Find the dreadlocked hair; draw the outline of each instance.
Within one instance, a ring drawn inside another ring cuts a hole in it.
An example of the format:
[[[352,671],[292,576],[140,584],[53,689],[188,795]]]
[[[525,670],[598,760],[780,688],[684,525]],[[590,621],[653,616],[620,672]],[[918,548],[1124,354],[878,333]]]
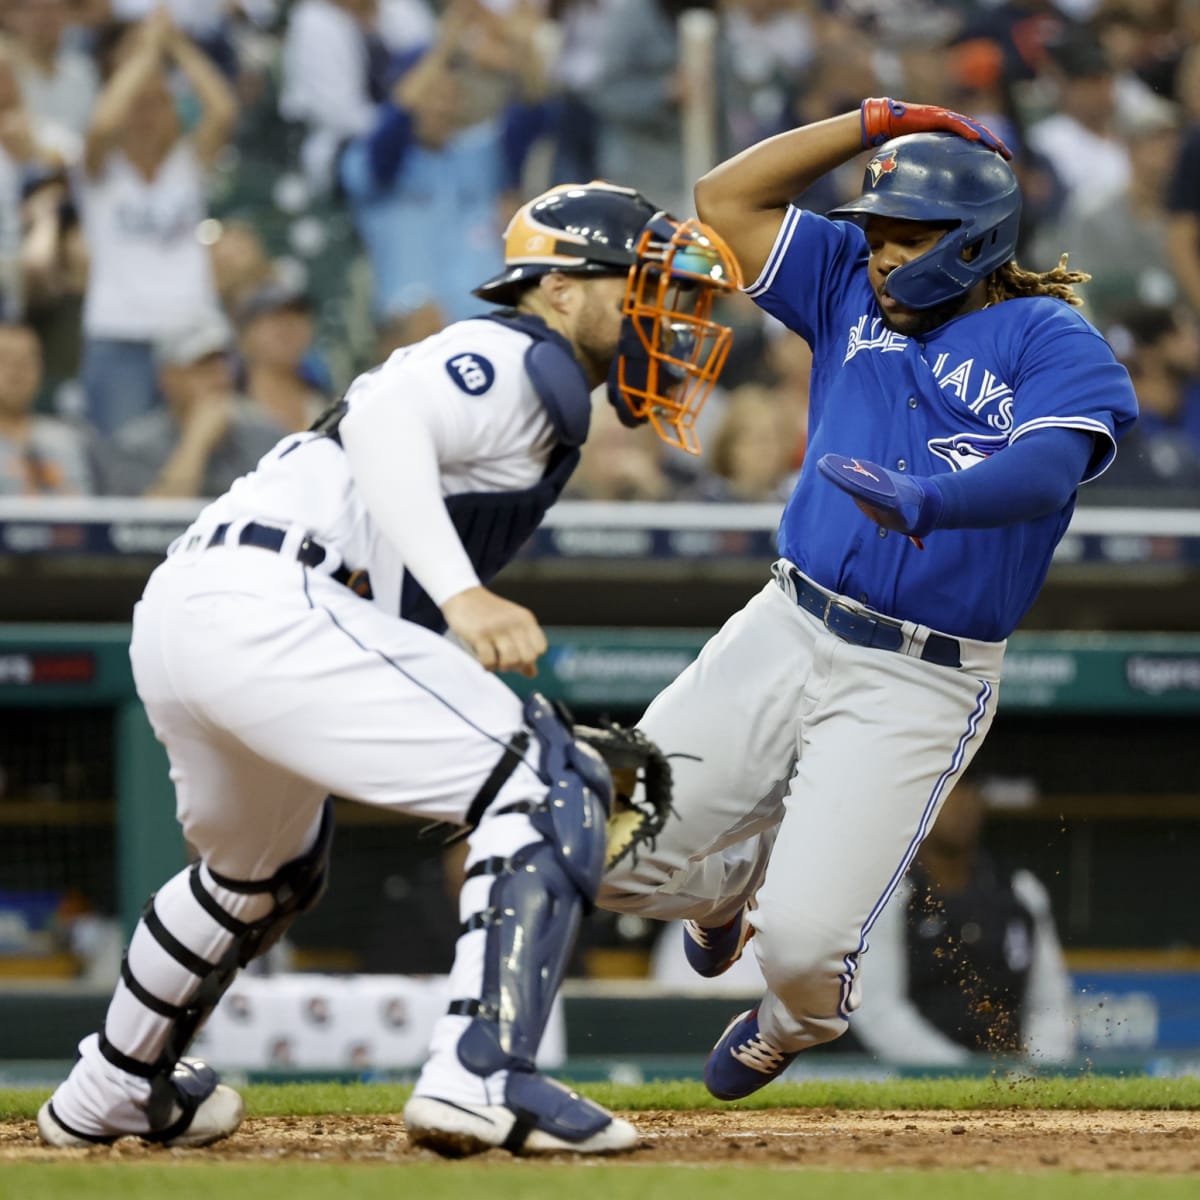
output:
[[[987,304],[992,305],[1018,297],[1048,296],[1061,300],[1073,306],[1082,306],[1083,300],[1073,291],[1073,285],[1084,283],[1093,278],[1088,273],[1067,269],[1068,254],[1063,253],[1055,269],[1043,272],[1034,272],[1021,268],[1015,260],[1008,261],[992,273],[987,280]]]

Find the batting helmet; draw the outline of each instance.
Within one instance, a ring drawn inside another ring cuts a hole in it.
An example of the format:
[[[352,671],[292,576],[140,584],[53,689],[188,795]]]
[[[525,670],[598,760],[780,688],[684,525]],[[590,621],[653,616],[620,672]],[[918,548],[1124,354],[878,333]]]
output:
[[[928,309],[958,298],[1015,255],[1021,208],[1020,188],[1010,165],[997,153],[978,143],[947,132],[921,132],[892,139],[879,148],[867,164],[861,196],[828,212],[828,216],[864,224],[870,216],[898,218],[952,227],[933,249],[890,272],[884,288],[897,302],[914,309]]]
[[[577,274],[622,274],[638,261],[637,245],[643,229],[656,212],[656,207],[636,190],[596,181],[586,184],[569,184],[556,187],[520,207],[505,230],[505,270],[475,288],[473,294],[490,302],[511,305],[526,285],[553,271]]]

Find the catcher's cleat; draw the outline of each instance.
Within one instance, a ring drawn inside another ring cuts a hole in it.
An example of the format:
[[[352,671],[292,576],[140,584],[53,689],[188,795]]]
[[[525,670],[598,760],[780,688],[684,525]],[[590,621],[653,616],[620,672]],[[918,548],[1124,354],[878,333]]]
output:
[[[748,920],[748,908],[744,906],[731,921],[721,926],[713,927],[704,927],[692,920],[683,921],[683,933],[685,956],[689,964],[696,973],[708,979],[721,975],[740,959],[746,943],[754,932]]]
[[[181,1059],[169,1079],[168,1086],[172,1094],[164,1122],[157,1131],[111,1131],[91,1133],[69,1127],[55,1110],[52,1098],[44,1103],[38,1112],[37,1123],[39,1134],[45,1143],[56,1148],[73,1149],[110,1144],[124,1137],[135,1137],[172,1147],[198,1147],[207,1145],[229,1136],[239,1128],[244,1115],[244,1103],[240,1094],[230,1087],[220,1084],[216,1072],[198,1059]]]
[[[635,1127],[561,1085],[534,1073],[514,1072],[508,1076],[504,1105],[465,1105],[428,1096],[414,1095],[403,1110],[410,1141],[448,1157],[462,1157],[499,1147],[520,1155],[567,1153],[599,1155],[630,1150],[640,1142]]]
[[[753,1009],[738,1015],[732,1020],[711,1052],[705,1064],[704,1079],[707,1090],[717,1099],[734,1100],[751,1094],[782,1074],[799,1052],[785,1052],[772,1045],[760,1032],[758,1024],[758,1009]]]

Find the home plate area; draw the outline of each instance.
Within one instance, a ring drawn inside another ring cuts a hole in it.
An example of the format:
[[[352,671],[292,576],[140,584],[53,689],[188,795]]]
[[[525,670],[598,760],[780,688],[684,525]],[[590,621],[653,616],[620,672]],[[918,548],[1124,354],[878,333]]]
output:
[[[606,1160],[615,1164],[760,1165],[869,1170],[977,1169],[1030,1172],[1053,1171],[1200,1173],[1200,1124],[1190,1111],[850,1111],[835,1109],[728,1110],[623,1112],[642,1131],[643,1143],[632,1152]],[[234,1137],[203,1150],[165,1150],[130,1138],[114,1146],[71,1152],[49,1151],[38,1142],[33,1122],[0,1125],[0,1161],[84,1162],[146,1160],[268,1161],[281,1159],[338,1162],[438,1161],[436,1155],[409,1145],[400,1115],[249,1118]],[[510,1154],[496,1149],[471,1161],[511,1162]],[[539,1161],[565,1161],[569,1155]]]

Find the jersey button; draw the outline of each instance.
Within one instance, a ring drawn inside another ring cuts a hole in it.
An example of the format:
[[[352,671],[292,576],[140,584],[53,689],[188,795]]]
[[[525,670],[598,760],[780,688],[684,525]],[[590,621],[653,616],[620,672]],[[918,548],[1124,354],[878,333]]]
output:
[[[881,527],[878,530],[878,536],[881,538],[886,538],[888,531]]]
[[[897,460],[897,469],[902,472],[907,469],[907,463],[905,459]]]
[[[918,400],[914,397],[908,397],[908,406],[912,409],[916,409],[918,406]]]

